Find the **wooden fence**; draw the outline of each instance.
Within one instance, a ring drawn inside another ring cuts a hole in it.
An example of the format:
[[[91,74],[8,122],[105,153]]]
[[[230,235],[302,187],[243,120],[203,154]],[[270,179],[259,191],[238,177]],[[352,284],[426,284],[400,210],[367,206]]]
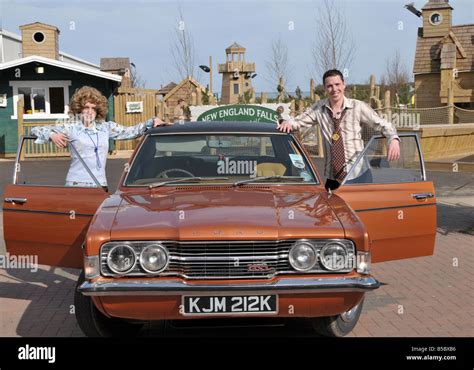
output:
[[[114,121],[125,126],[132,126],[145,121],[155,116],[163,118],[163,113],[166,109],[164,104],[157,94],[158,90],[127,88],[119,88],[116,95],[114,97]],[[132,140],[121,140],[115,142],[115,150],[130,150],[134,149],[138,140],[134,139]],[[127,112],[127,102],[141,102],[143,107],[141,112],[134,112],[136,113]]]
[[[125,126],[131,126],[149,119],[156,116],[163,119],[169,115],[169,110],[157,94],[158,90],[126,88],[119,88],[115,97],[114,95],[114,121]],[[59,149],[52,143],[41,145],[36,145],[32,140],[28,140],[23,151],[23,155],[28,158],[41,157],[60,157],[69,156],[69,149]],[[19,99],[17,105],[18,137],[29,135],[32,127],[42,125],[52,125],[56,124],[56,120],[24,121],[24,99]],[[133,150],[138,140],[134,139],[132,140],[120,140],[115,142],[115,150]],[[127,112],[127,102],[142,102],[143,108],[141,112],[131,113]]]

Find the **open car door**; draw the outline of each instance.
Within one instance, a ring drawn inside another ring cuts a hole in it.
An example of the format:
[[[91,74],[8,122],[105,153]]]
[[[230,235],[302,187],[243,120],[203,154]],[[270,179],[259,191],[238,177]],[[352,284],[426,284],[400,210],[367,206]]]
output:
[[[372,262],[377,262],[433,255],[436,232],[436,202],[435,191],[433,183],[426,180],[426,173],[418,138],[416,134],[399,134],[401,155],[398,161],[387,162],[387,139],[381,136],[372,137],[359,157],[339,189],[334,192],[353,208],[366,226],[371,242]],[[358,170],[364,182],[347,183],[353,172]]]
[[[108,195],[107,190],[103,189],[76,151],[82,164],[90,174],[97,187],[68,187],[64,185],[69,164],[68,160],[39,160],[33,157],[23,160],[24,151],[40,153],[46,151],[41,146],[33,143],[34,137],[23,137],[19,146],[13,178],[13,184],[5,187],[3,209],[4,235],[7,251],[10,255],[21,256],[38,256],[38,263],[52,266],[82,268],[83,264],[83,257],[82,246],[91,220],[99,206]],[[53,145],[49,143],[43,146]]]

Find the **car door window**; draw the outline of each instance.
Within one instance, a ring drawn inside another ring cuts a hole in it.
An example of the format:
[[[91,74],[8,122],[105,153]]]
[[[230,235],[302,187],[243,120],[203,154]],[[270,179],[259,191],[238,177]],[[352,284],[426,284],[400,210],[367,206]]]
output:
[[[387,157],[388,151],[387,139],[382,136],[374,136],[368,143],[363,152],[359,155],[351,169],[344,180],[343,184],[347,186],[357,184],[380,184],[403,183],[425,181],[425,172],[417,138],[415,134],[400,134],[400,158],[395,161],[388,161]]]
[[[35,144],[35,137],[26,136],[23,139],[21,152],[18,153],[14,172],[13,183],[20,185],[51,186],[57,187],[62,186],[67,187],[66,181],[67,175],[71,168],[71,165],[74,161],[75,170],[84,172],[87,176],[88,180],[92,185],[87,187],[100,187],[100,184],[83,159],[75,149],[71,143],[67,149],[58,149],[51,141],[44,144]],[[75,157],[73,162],[71,157]]]

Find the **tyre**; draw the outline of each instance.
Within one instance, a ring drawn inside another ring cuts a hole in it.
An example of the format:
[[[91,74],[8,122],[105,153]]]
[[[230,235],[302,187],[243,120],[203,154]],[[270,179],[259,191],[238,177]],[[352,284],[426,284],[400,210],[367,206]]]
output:
[[[316,333],[323,336],[332,337],[342,337],[346,335],[351,332],[356,325],[359,319],[363,306],[364,298],[358,304],[349,310],[336,316],[322,317],[312,319],[313,328]]]
[[[113,318],[109,318],[103,314],[97,309],[92,301],[91,297],[84,295],[78,291],[78,287],[85,281],[83,270],[80,275],[76,286],[74,298],[75,310],[75,315],[79,326],[85,335],[89,337],[127,337],[136,336],[144,324],[132,324],[121,319]]]

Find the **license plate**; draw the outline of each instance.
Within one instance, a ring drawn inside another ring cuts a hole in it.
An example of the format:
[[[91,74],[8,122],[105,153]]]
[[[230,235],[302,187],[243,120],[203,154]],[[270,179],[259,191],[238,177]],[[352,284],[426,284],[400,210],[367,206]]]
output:
[[[217,315],[222,314],[226,315],[253,314],[257,313],[262,314],[272,314],[277,313],[277,295],[255,295],[251,296],[183,296],[184,315]]]

